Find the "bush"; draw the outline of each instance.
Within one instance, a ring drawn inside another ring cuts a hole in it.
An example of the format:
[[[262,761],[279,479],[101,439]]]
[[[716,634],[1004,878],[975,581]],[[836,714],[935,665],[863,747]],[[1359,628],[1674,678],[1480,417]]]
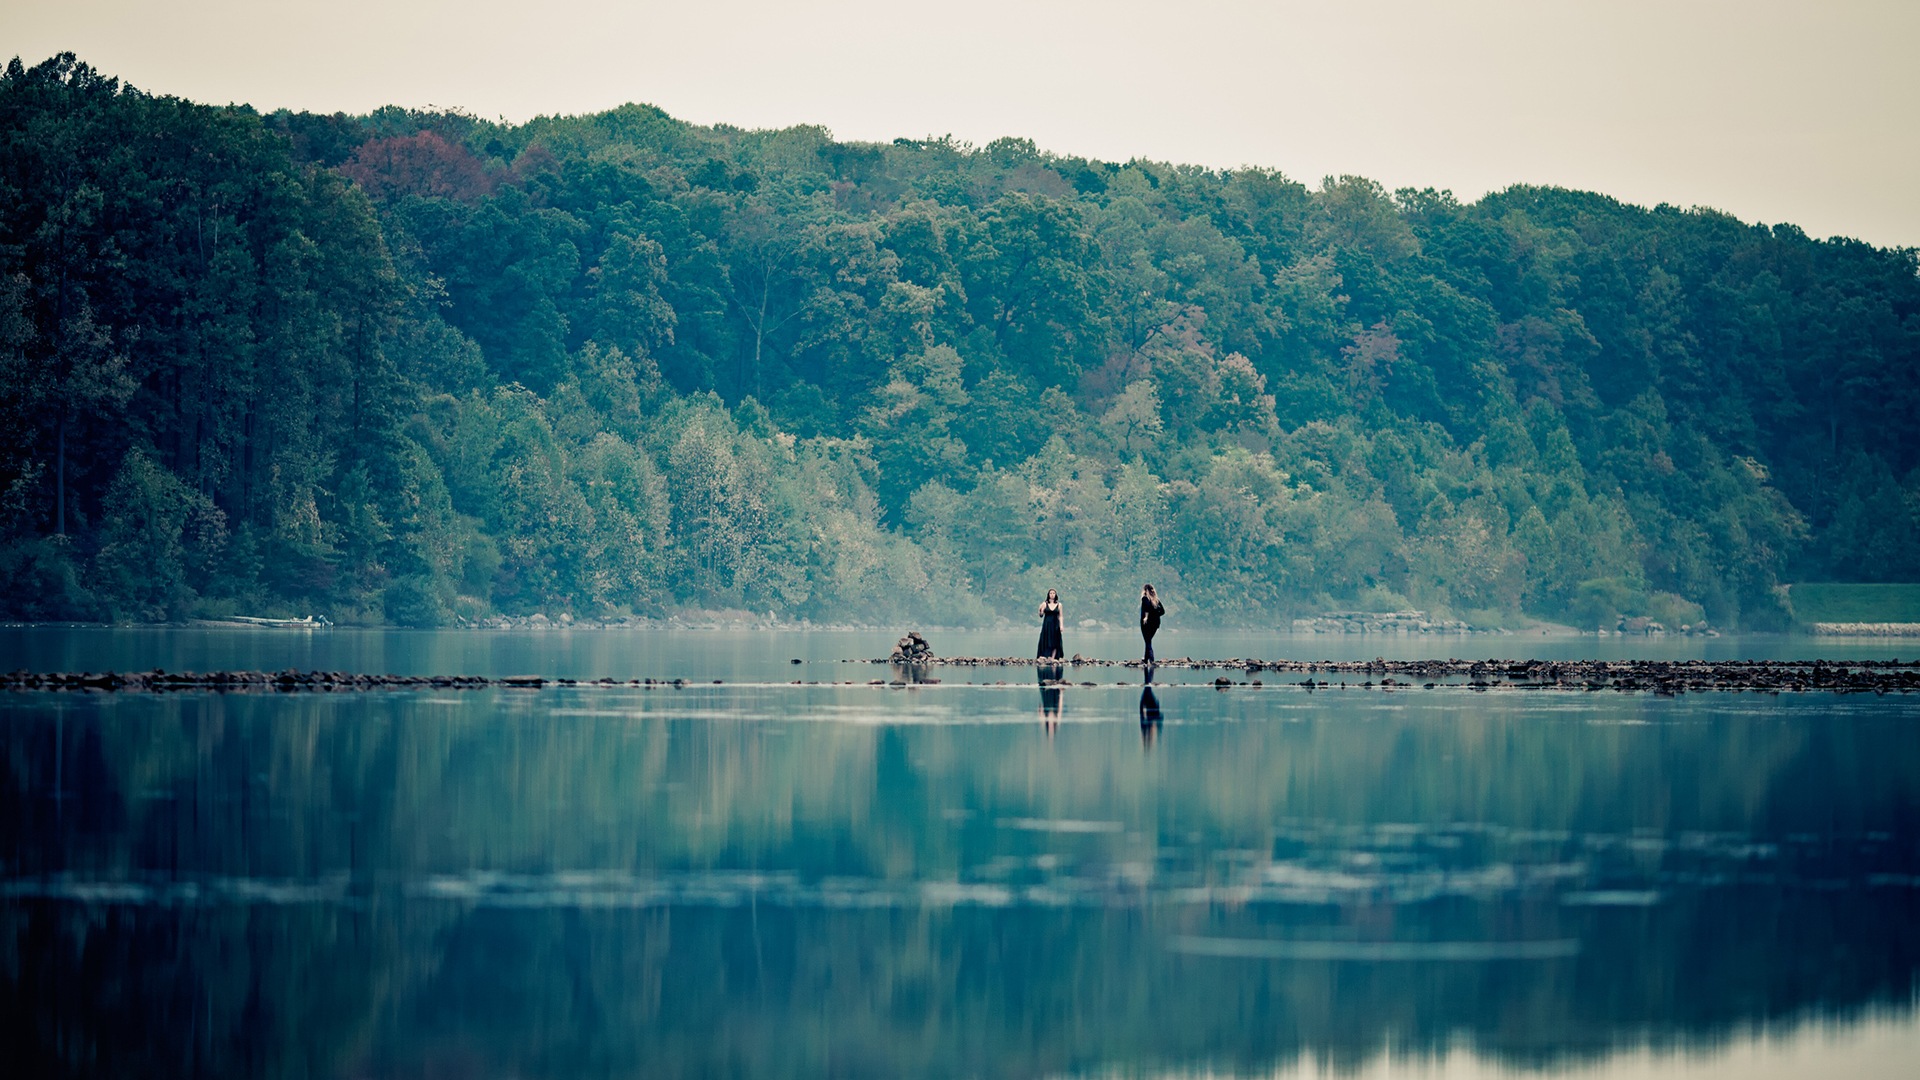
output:
[[[103,504],[102,547],[95,561],[100,595],[116,619],[151,620],[181,617],[197,595],[189,580],[189,572],[213,564],[226,539],[224,516],[205,496],[190,490],[176,477],[137,448],[127,454]]]
[[[1703,607],[1676,594],[1665,592],[1657,592],[1648,597],[1644,613],[1670,629],[1703,622],[1707,619]]]
[[[3,618],[25,621],[87,621],[99,618],[102,613],[98,599],[81,584],[78,564],[69,538],[53,536],[0,549],[0,614]]]
[[[414,627],[430,627],[443,625],[449,621],[450,612],[447,604],[435,589],[433,580],[425,575],[414,575],[393,582],[383,591],[383,606],[385,621],[394,625]]]
[[[1586,579],[1578,584],[1568,610],[1568,616],[1574,625],[1584,629],[1603,628],[1611,629],[1623,616],[1639,613],[1647,607],[1647,597],[1631,583],[1618,577]]]

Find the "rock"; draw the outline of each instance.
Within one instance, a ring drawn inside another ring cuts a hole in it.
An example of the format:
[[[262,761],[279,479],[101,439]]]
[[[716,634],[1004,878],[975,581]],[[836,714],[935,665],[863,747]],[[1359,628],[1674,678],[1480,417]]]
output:
[[[898,640],[889,660],[895,663],[923,663],[933,658],[933,652],[930,645],[919,632],[913,631]]]

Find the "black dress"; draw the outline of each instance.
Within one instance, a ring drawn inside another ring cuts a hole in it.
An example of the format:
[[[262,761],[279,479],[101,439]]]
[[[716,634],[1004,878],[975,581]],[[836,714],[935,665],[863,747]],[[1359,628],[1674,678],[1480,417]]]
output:
[[[1041,610],[1043,620],[1036,657],[1042,659],[1063,659],[1064,655],[1061,621],[1062,607],[1058,602],[1043,604]]]
[[[1143,595],[1141,599],[1141,622],[1140,627],[1145,644],[1145,661],[1150,663],[1155,659],[1152,646],[1153,638],[1159,627],[1165,610],[1164,605]]]

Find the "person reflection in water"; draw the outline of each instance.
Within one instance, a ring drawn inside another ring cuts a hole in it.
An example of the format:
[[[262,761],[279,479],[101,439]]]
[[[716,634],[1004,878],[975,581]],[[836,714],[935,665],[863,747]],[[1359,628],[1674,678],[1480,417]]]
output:
[[[1063,609],[1056,590],[1049,589],[1039,611],[1042,621],[1040,637],[1036,657],[1040,659],[1064,659],[1062,627]]]
[[[1153,639],[1159,628],[1165,609],[1152,585],[1148,583],[1143,585],[1140,603],[1140,628],[1144,641],[1144,663],[1151,666],[1154,662]]]
[[[1050,738],[1056,730],[1062,710],[1062,682],[1064,671],[1060,665],[1041,664],[1037,667],[1041,699],[1041,716],[1045,730]]]
[[[1139,703],[1139,717],[1143,746],[1150,748],[1155,740],[1161,726],[1163,718],[1162,710],[1152,687],[1154,668],[1149,663],[1144,669],[1144,681]]]

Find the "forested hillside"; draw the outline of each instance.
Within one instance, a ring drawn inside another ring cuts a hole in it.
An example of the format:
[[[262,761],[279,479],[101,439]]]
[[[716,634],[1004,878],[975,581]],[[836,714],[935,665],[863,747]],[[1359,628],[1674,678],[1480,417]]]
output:
[[[1920,278],[1914,253],[1568,190],[1516,187],[1471,203],[1346,176],[1306,187],[1275,172],[1061,158],[1022,140],[839,143],[821,128],[757,131],[688,125],[646,106],[510,126],[447,113],[262,114],[137,92],[65,56],[0,78],[0,616],[49,619],[325,612],[337,620],[432,624],[494,612],[610,616],[731,607],[822,620],[963,622],[1026,616],[1047,586],[1061,589],[1071,616],[1128,620],[1140,580],[1156,582],[1178,617],[1262,623],[1327,606],[1420,606],[1481,620],[1529,614],[1593,625],[1627,615],[1765,628],[1785,620],[1782,581],[1920,581]]]

